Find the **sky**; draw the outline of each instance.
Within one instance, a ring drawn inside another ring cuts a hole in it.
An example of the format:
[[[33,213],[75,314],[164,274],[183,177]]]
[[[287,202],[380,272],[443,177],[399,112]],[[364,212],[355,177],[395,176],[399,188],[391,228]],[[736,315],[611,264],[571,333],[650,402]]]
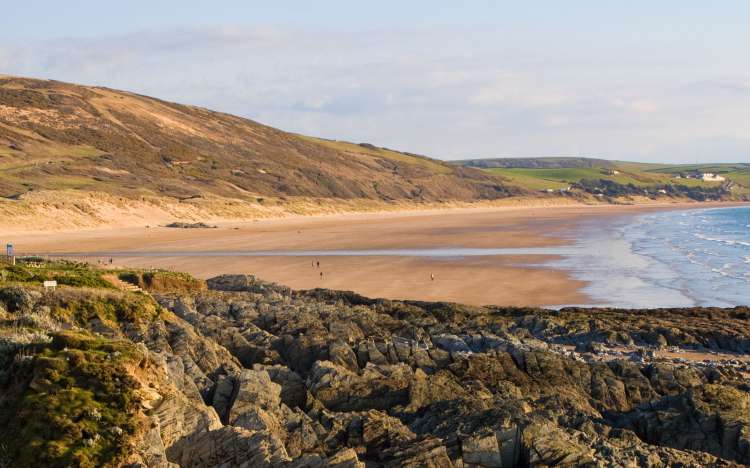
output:
[[[214,1],[130,0],[126,2],[30,0],[5,4],[0,19],[0,73],[111,87],[240,115],[286,130],[328,138],[369,143],[445,159],[550,156],[579,156],[655,162],[750,162],[750,2],[745,0],[703,1],[648,1],[540,0],[531,2],[422,0],[363,2],[322,0],[313,1]]]

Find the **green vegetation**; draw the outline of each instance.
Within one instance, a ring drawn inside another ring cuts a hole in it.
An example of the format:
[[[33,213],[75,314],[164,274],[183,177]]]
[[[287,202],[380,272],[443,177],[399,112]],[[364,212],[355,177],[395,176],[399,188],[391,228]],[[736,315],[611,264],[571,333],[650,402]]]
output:
[[[677,165],[666,165],[613,161],[602,161],[591,159],[539,158],[537,159],[520,159],[476,161],[470,161],[471,165],[481,167],[487,172],[499,176],[508,182],[524,189],[538,191],[563,189],[572,187],[591,193],[609,196],[627,196],[644,195],[651,196],[666,195],[680,197],[687,197],[699,200],[721,198],[730,194],[736,197],[750,196],[750,166],[746,164]],[[709,172],[723,176],[727,181],[704,181],[694,175]],[[522,167],[512,167],[515,163]],[[731,185],[731,192],[727,190]]]
[[[237,117],[124,92],[15,77],[0,77],[0,104],[17,110],[22,120],[11,119],[0,130],[0,198],[22,201],[1,222],[20,215],[28,222],[27,211],[49,201],[56,210],[73,212],[78,217],[107,221],[87,203],[75,203],[75,199],[106,199],[118,208],[143,201],[142,195],[154,196],[153,202],[171,204],[178,200],[193,200],[205,209],[227,216],[222,207],[229,203],[237,213],[257,212],[256,199],[276,200],[280,211],[292,211],[311,200],[364,203],[423,202],[468,201],[505,198],[510,194],[500,182],[477,171],[468,171],[431,158],[370,145],[342,142],[292,134]],[[309,212],[313,204],[298,209]],[[60,196],[61,190],[72,196]]]
[[[84,263],[61,260],[55,261],[47,261],[37,258],[19,258],[16,266],[0,265],[0,278],[4,278],[8,282],[34,284],[38,285],[47,280],[55,280],[60,285],[79,287],[104,288],[112,288],[111,284],[102,278],[103,271],[93,269]]]
[[[0,433],[7,442],[5,457],[13,462],[13,466],[24,467],[44,466],[53,467],[77,466],[82,467],[117,466],[123,462],[127,454],[129,439],[139,430],[138,409],[139,401],[135,394],[138,384],[126,370],[127,366],[138,366],[146,359],[133,343],[95,337],[87,332],[64,331],[53,335],[52,342],[19,359],[17,354],[10,362],[11,369],[3,375],[0,385],[3,389],[0,405]]]
[[[510,169],[490,169],[491,172],[504,175],[521,176],[531,180],[538,180],[550,182],[564,183],[568,185],[579,182],[586,179],[603,179],[612,181],[623,184],[632,184],[641,186],[645,186],[660,183],[668,183],[669,177],[661,175],[657,175],[632,172],[627,172],[615,169],[595,168],[571,168],[549,169],[533,169],[514,168]]]
[[[426,169],[439,174],[449,174],[454,171],[450,166],[444,163],[422,156],[400,152],[367,144],[358,144],[340,141],[328,140],[327,139],[298,135],[302,139],[322,145],[335,150],[344,152],[362,154],[420,166]]]
[[[742,187],[750,188],[750,169],[744,170],[728,173],[726,175],[727,178],[738,184],[744,186]]]
[[[106,323],[114,324],[121,323],[146,323],[151,321],[159,315],[161,309],[151,297],[143,294],[132,294],[104,292],[100,294],[85,294],[72,290],[70,291],[60,291],[46,299],[46,303],[50,308],[53,317],[85,325],[96,319]]]
[[[487,169],[487,172],[500,176],[511,183],[520,187],[531,190],[562,189],[567,188],[570,184],[557,180],[552,180],[536,177],[532,174],[527,174],[520,170],[496,168]]]
[[[483,159],[455,160],[451,162],[452,164],[486,169],[493,168],[514,168],[537,169],[585,168],[600,168],[613,166],[613,162],[608,160],[580,157],[539,157],[535,158],[505,158]]]
[[[1,267],[9,283],[0,287],[0,437],[7,441],[0,453],[0,466],[7,460],[20,467],[119,466],[125,461],[132,439],[141,429],[140,402],[135,392],[140,386],[135,377],[148,358],[137,345],[127,340],[101,336],[85,330],[93,325],[114,331],[124,329],[123,325],[144,327],[159,317],[163,310],[150,295],[117,291],[102,276],[110,273],[77,263],[61,261],[47,262],[38,258],[27,258],[18,265]],[[38,295],[38,280],[54,278],[67,284],[86,288],[60,288],[53,294]],[[72,329],[60,331],[61,326]]]
[[[706,186],[668,185],[656,185],[645,188],[631,183],[623,184],[611,180],[601,179],[596,180],[592,179],[584,179],[572,186],[585,192],[610,198],[641,196],[655,197],[661,195],[675,197],[684,197],[699,201],[717,200],[725,196],[728,192],[720,185]]]
[[[151,292],[185,292],[202,290],[206,288],[205,282],[197,279],[186,273],[165,270],[139,271],[132,270],[118,273],[119,279],[126,282],[140,287]]]

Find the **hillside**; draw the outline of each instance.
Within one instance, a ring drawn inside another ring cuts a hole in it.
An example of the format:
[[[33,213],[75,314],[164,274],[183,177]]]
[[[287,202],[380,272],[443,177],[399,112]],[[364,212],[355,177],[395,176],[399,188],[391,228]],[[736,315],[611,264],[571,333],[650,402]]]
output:
[[[539,169],[583,168],[611,167],[614,164],[610,161],[601,159],[578,157],[538,157],[536,158],[507,158],[473,159],[451,161],[454,164],[467,167],[486,168],[516,168]]]
[[[638,192],[655,196],[661,194],[699,199],[727,198],[746,199],[750,194],[750,164],[712,164],[670,165],[606,160],[587,158],[507,158],[497,159],[453,161],[453,164],[479,168],[504,180],[507,184],[529,190],[566,190],[570,188],[594,194],[605,194],[612,197],[633,196]],[[699,177],[706,172],[720,176],[715,180],[703,180]]]
[[[172,103],[127,92],[48,81],[0,76],[0,196],[7,200],[32,199],[40,193],[69,191],[59,201],[91,193],[138,200],[150,197],[186,202],[209,198],[231,199],[258,205],[301,199],[377,202],[381,203],[463,201],[503,198],[523,191],[505,185],[497,178],[475,169],[459,167],[424,157],[375,147],[308,137],[285,132],[246,119],[201,108]]]

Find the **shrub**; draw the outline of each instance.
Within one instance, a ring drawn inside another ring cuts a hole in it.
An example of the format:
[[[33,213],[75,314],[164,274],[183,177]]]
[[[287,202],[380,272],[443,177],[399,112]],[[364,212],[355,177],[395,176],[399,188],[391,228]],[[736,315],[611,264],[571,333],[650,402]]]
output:
[[[95,319],[112,322],[141,323],[150,322],[158,316],[160,308],[150,296],[135,294],[129,294],[107,293],[99,294],[89,291],[61,291],[55,295],[45,298],[45,304],[51,307],[53,315],[73,320],[80,324],[84,325]]]
[[[16,286],[10,286],[8,287],[0,288],[0,301],[4,304],[6,309],[10,312],[17,312],[30,311],[33,305],[33,300],[31,296],[24,288]]]
[[[197,279],[186,273],[168,271],[164,270],[157,270],[155,271],[138,272],[132,271],[122,272],[117,276],[122,280],[140,287],[151,292],[185,292],[203,290],[207,288],[204,281]]]
[[[137,365],[144,358],[132,343],[98,338],[83,332],[64,332],[54,335],[52,342],[34,357],[29,372],[15,372],[18,377],[26,375],[26,382],[15,390],[6,388],[0,414],[0,433],[9,443],[7,451],[15,466],[86,467],[111,466],[120,464],[126,457],[129,440],[139,428],[137,416],[138,400],[134,390],[139,386],[126,370],[126,364]]]

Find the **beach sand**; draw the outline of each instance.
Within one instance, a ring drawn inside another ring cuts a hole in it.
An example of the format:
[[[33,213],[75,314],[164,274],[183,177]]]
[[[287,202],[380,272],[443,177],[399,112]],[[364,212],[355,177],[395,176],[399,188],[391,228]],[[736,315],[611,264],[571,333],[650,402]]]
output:
[[[651,210],[709,207],[708,204],[682,204],[639,206],[596,206],[458,209],[438,211],[340,215],[289,218],[220,224],[217,229],[177,229],[161,227],[111,228],[65,232],[29,234],[13,240],[19,253],[105,252],[183,252],[410,248],[468,247],[487,248],[536,247],[564,245],[582,234],[576,227],[584,220],[596,219],[606,223],[610,216],[623,216]],[[586,303],[587,297],[580,290],[586,284],[570,277],[568,273],[544,267],[555,257],[543,255],[505,255],[456,258],[362,256],[320,257],[152,257],[114,257],[114,266],[128,267],[165,268],[188,272],[202,279],[224,273],[245,273],[300,289],[323,288],[351,290],[370,297],[458,302],[477,305],[516,305],[535,306]],[[312,261],[321,261],[320,269],[312,265]]]

